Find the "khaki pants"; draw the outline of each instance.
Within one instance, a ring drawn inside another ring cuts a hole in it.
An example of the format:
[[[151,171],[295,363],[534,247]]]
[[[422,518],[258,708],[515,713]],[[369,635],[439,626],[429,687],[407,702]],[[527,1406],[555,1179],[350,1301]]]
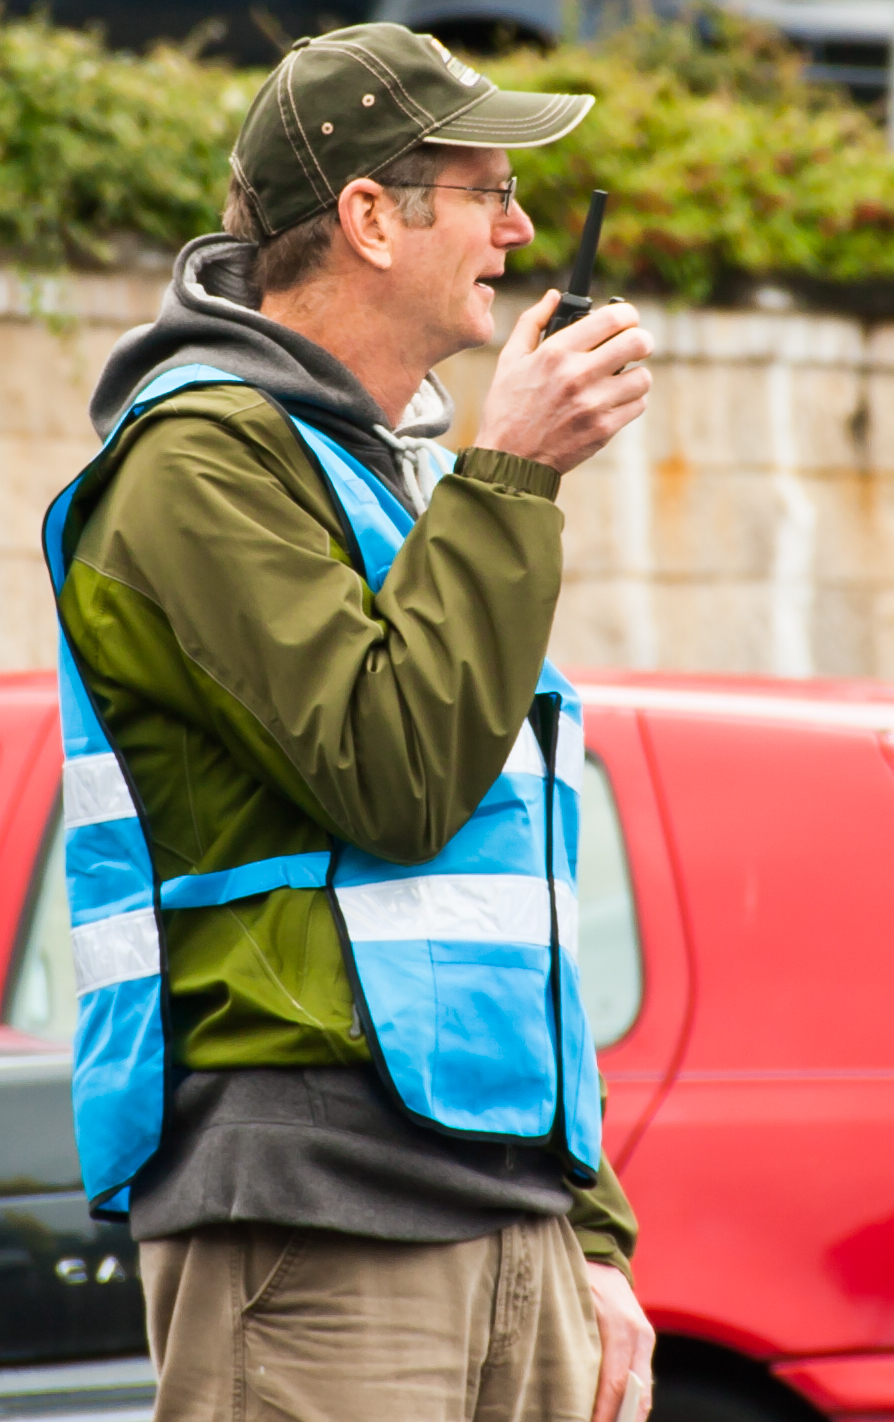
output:
[[[247,1224],[209,1227],[140,1245],[151,1351],[160,1380],[155,1422],[590,1422],[600,1359],[600,1347],[583,1255],[567,1220],[531,1217],[498,1233],[473,1241],[439,1245],[390,1243],[320,1231]]]

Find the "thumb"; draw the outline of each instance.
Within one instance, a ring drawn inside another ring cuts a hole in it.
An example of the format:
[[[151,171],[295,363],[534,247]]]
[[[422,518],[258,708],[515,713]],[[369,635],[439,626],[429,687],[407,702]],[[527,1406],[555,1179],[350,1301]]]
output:
[[[561,293],[556,289],[549,289],[537,304],[522,313],[505,344],[503,354],[516,358],[532,353],[538,346],[543,333],[561,298]]]

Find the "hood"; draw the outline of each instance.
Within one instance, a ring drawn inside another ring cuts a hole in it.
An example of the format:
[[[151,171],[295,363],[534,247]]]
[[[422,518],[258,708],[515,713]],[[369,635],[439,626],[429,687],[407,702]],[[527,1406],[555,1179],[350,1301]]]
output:
[[[209,235],[193,240],[180,252],[156,322],[129,330],[115,345],[93,395],[89,412],[96,431],[104,440],[140,390],[162,373],[185,364],[199,363],[218,367],[269,393],[295,415],[330,435],[378,475],[412,512],[414,504],[406,489],[400,452],[375,432],[376,425],[389,432],[387,417],[369,393],[340,361],[310,340],[262,315],[249,278],[255,246],[224,235]],[[391,436],[431,440],[447,431],[453,416],[453,403],[437,376],[427,375]]]

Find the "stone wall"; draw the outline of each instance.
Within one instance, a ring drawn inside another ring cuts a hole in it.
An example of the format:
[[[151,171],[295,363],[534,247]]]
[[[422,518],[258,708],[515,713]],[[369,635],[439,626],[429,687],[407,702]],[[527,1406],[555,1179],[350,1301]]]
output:
[[[0,274],[0,609],[0,670],[53,665],[56,651],[55,615],[40,546],[41,521],[49,500],[93,457],[99,445],[86,414],[90,393],[114,340],[128,327],[154,318],[165,283],[144,275],[26,281],[8,272]]]
[[[894,327],[865,328],[847,320],[814,316],[678,311],[644,305],[643,318],[658,338],[649,414],[563,483],[566,565],[553,651],[563,661],[794,675],[867,675],[894,678]],[[89,392],[111,344],[126,327],[154,315],[163,285],[152,276],[88,277],[32,284],[0,273],[0,589],[6,614],[0,620],[0,668],[47,665],[55,654],[52,610],[39,550],[40,519],[49,499],[91,456],[97,446],[85,413]],[[497,351],[495,346],[446,361],[442,373],[458,402],[452,443],[471,442]],[[522,303],[509,295],[498,303],[498,340],[503,338]]]
[[[566,514],[564,586],[554,633],[553,655],[566,662],[789,675],[865,675],[894,678],[894,326],[865,329],[853,321],[809,315],[679,311],[643,304],[641,317],[657,338],[653,389],[648,414],[563,482],[561,502]],[[460,439],[474,436],[476,399],[485,388],[495,351],[449,361],[444,372],[461,405]],[[507,301],[500,312],[502,337],[514,313]]]

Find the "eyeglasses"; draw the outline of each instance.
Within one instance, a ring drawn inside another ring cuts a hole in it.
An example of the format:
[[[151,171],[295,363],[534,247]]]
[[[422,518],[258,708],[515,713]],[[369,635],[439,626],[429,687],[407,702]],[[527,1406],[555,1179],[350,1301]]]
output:
[[[483,193],[491,193],[499,195],[502,200],[501,205],[503,213],[508,215],[512,203],[515,198],[517,186],[517,177],[513,175],[509,178],[506,186],[497,188],[441,184],[435,183],[427,184],[402,182],[382,184],[388,188],[399,188],[425,190],[439,188],[447,190]]]

